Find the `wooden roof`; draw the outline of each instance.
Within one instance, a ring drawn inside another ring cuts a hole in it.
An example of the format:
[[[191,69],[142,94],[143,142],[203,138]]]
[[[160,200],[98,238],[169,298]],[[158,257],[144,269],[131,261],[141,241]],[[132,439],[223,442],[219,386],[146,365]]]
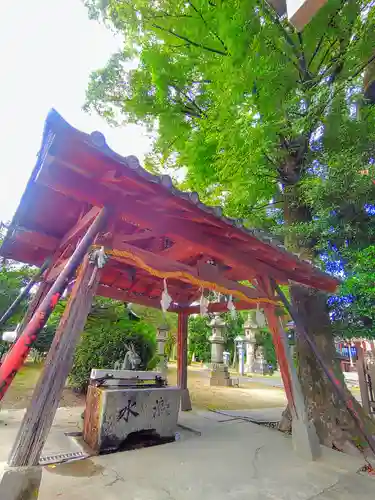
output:
[[[168,279],[168,289],[175,303],[182,306],[190,303],[200,296],[199,281],[219,283],[224,289],[234,287],[251,296],[256,295],[251,288],[238,284],[239,279],[255,283],[262,275],[272,277],[279,283],[286,283],[290,280],[333,293],[337,286],[337,280],[289,252],[278,242],[264,232],[246,228],[241,221],[223,217],[221,208],[205,206],[196,193],[182,192],[174,187],[169,176],[155,176],[142,168],[135,156],[122,157],[111,150],[100,132],[85,134],[70,126],[54,109],[46,119],[41,147],[36,164],[0,251],[4,257],[39,266],[47,256],[54,255],[54,268],[48,273],[48,279],[53,280],[102,206],[109,205],[114,207],[115,213],[107,232],[98,243],[117,252],[106,266],[102,275],[99,294],[152,306],[158,306],[163,285],[162,274],[170,272],[179,272],[178,278]]]

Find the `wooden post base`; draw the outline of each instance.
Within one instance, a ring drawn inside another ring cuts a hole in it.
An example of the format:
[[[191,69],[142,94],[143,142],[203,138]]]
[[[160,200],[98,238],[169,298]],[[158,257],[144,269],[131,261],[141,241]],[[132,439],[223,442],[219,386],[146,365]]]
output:
[[[189,391],[188,389],[182,389],[181,392],[181,399],[180,410],[183,411],[191,411],[192,409],[191,401]]]
[[[1,498],[8,500],[37,500],[42,476],[42,467],[38,466],[34,467],[6,467],[0,474],[1,479],[0,482],[0,492]]]
[[[177,369],[177,383],[180,389],[181,393],[181,405],[180,407],[181,411],[189,411],[192,409],[189,391],[187,387],[187,345],[188,323],[188,315],[180,312],[178,315],[178,327],[177,348],[178,352]]]
[[[307,415],[303,418],[296,417],[292,419],[292,438],[293,448],[297,455],[308,461],[314,461],[321,457],[321,448],[314,424],[307,419]]]

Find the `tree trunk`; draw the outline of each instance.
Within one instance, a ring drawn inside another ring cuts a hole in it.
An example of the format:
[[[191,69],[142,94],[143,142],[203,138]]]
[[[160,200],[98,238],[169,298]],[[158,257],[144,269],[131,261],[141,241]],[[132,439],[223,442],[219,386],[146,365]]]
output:
[[[296,344],[298,363],[298,374],[304,395],[308,405],[308,415],[314,422],[320,441],[327,446],[336,448],[340,450],[355,453],[357,444],[366,447],[360,438],[357,428],[344,403],[338,399],[329,380],[325,376],[308,344],[297,333]],[[344,378],[336,354],[325,294],[313,289],[296,285],[292,285],[291,290],[291,296],[292,302],[299,315],[305,322],[307,333],[312,337],[326,364],[331,367],[336,377],[341,380],[345,387]],[[367,418],[359,404],[356,409],[360,412],[362,418]]]
[[[314,422],[321,443],[349,453],[359,453],[356,446],[360,445],[366,449],[366,445],[360,438],[353,420],[348,412],[344,403],[338,400],[331,384],[321,369],[314,354],[307,343],[296,333],[296,349],[298,364],[298,374],[302,389],[308,408],[308,415]],[[304,321],[307,334],[312,337],[324,360],[333,370],[336,376],[341,380],[347,391],[341,369],[337,358],[327,304],[327,295],[311,288],[293,284],[290,289],[291,300],[300,317]],[[299,203],[298,186],[290,186],[286,188],[284,195],[284,214],[285,220],[288,225],[298,222],[307,222],[311,219],[308,209]],[[300,253],[305,258],[313,259],[311,249],[302,247],[296,239],[289,237],[286,242],[289,249]],[[286,410],[280,424],[280,430],[286,431],[291,429],[290,413]],[[368,425],[374,425],[366,415],[360,405],[356,403],[356,409]]]
[[[363,82],[364,92],[364,96],[368,104],[375,105],[375,59],[368,65],[365,72]]]

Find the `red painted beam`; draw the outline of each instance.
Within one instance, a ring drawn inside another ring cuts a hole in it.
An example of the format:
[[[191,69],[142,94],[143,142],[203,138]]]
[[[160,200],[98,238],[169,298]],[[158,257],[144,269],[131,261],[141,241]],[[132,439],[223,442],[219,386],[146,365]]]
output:
[[[83,200],[95,205],[104,206],[110,201],[116,204],[119,210],[133,222],[147,228],[172,236],[172,239],[178,239],[191,247],[195,247],[199,244],[198,252],[204,252],[212,254],[215,246],[214,256],[218,258],[226,257],[226,251],[221,248],[217,248],[216,239],[211,236],[204,236],[201,225],[192,221],[165,216],[165,214],[158,213],[156,218],[155,212],[149,210],[148,205],[137,202],[137,197],[122,196],[121,191],[110,186],[106,187],[93,182],[72,170],[62,168],[55,164],[49,164],[46,169],[42,169],[38,177],[39,182],[78,200]],[[242,254],[243,267],[245,272],[243,278],[247,279],[256,274],[256,269],[248,264],[250,255]],[[267,272],[280,282],[285,284],[288,280],[287,276],[278,270],[269,267]],[[230,260],[229,265],[238,267],[240,263],[238,261],[239,251],[235,252],[232,245],[229,250]],[[261,263],[256,263],[258,272],[266,266]],[[226,231],[235,231],[227,226]],[[253,240],[259,245],[258,240]]]
[[[30,246],[39,247],[52,252],[58,247],[59,239],[46,234],[20,227],[17,227],[15,235],[15,239]]]
[[[226,259],[231,267],[242,268],[244,273],[243,279],[248,279],[260,272],[266,272],[282,283],[288,283],[287,275],[276,269],[256,261],[251,254],[253,252],[245,253],[236,251],[232,245],[219,245],[216,238],[205,235],[202,231],[202,225],[188,220],[174,218],[161,213],[150,211],[148,205],[137,202],[137,197],[122,196],[121,191],[110,186],[106,187],[93,182],[74,171],[67,168],[63,169],[56,164],[48,164],[46,169],[42,168],[38,178],[39,182],[78,200],[82,200],[98,206],[104,206],[110,201],[131,221],[144,227],[172,237],[189,246],[197,251],[211,254],[217,258]],[[226,230],[233,232],[234,228],[226,226]],[[249,263],[249,260],[255,263],[252,267]],[[253,238],[258,247],[259,241]]]
[[[200,224],[190,221],[178,221],[172,217],[167,217],[163,223],[167,232],[172,238],[179,241],[184,240],[192,248],[195,253],[206,253],[243,273],[243,280],[250,279],[260,272],[265,274],[274,276],[276,280],[283,282],[283,283],[288,281],[286,274],[272,267],[257,260],[255,252],[251,251],[251,246],[247,253],[237,250],[235,240],[226,240],[225,238],[215,237],[203,232]]]
[[[228,312],[227,303],[225,302],[217,302],[215,303],[210,303],[208,307],[208,313],[221,312]],[[180,307],[176,309],[189,315],[194,314],[200,314],[200,305],[192,305],[187,307]],[[249,310],[257,307],[257,304],[251,304],[244,301],[236,301],[234,303],[237,310]]]
[[[244,279],[251,279],[256,275],[262,274],[273,277],[279,283],[288,283],[289,279],[330,292],[335,291],[337,284],[336,279],[314,274],[313,268],[306,263],[300,262],[289,255],[281,254],[276,248],[274,252],[275,258],[279,257],[287,262],[295,262],[296,270],[278,269],[272,265],[262,261],[265,255],[259,247],[263,244],[255,238],[248,236],[248,250],[238,250],[236,240],[223,239],[206,234],[202,228],[207,226],[191,221],[167,216],[163,213],[154,210],[150,210],[146,203],[141,203],[137,197],[123,196],[118,186],[103,186],[91,181],[74,171],[53,164],[42,170],[37,178],[39,182],[78,200],[82,200],[101,207],[109,202],[115,204],[124,217],[134,223],[170,237],[177,243],[181,243],[192,246],[195,252],[207,253],[218,259],[223,260],[234,269],[242,274]],[[256,246],[258,250],[252,251],[252,240]],[[227,231],[236,231],[230,228],[225,224]],[[264,244],[264,248],[269,251],[270,247]]]
[[[78,221],[74,227],[70,229],[62,239],[60,243],[60,248],[62,249],[71,243],[76,241],[87,229],[93,221],[97,216],[100,211],[99,207],[93,207]]]
[[[122,242],[129,242],[140,241],[163,236],[162,234],[152,231],[147,230],[147,231],[132,233],[134,234],[126,234],[116,233],[113,240],[113,244],[114,248],[121,249]],[[100,240],[98,242],[100,245]]]
[[[268,298],[264,295],[260,295],[256,289],[250,288],[228,279],[219,273],[215,267],[207,264],[195,268],[182,263],[171,260],[159,255],[154,254],[143,249],[123,243],[122,251],[126,251],[135,256],[140,258],[146,265],[161,272],[184,272],[190,275],[194,278],[198,280],[214,283],[226,289],[240,292],[250,299],[257,299]],[[130,257],[122,256],[112,256],[112,258],[119,261],[123,261],[131,265],[137,266]],[[193,283],[186,277],[182,276],[175,279],[188,283]],[[193,285],[197,286],[194,282]]]
[[[129,302],[139,304],[148,307],[159,309],[161,309],[160,300],[151,298],[144,296],[136,294],[129,293],[125,290],[118,289],[116,288],[103,285],[99,285],[97,289],[97,295],[117,300],[124,302]],[[171,308],[171,312],[173,312],[173,308]]]

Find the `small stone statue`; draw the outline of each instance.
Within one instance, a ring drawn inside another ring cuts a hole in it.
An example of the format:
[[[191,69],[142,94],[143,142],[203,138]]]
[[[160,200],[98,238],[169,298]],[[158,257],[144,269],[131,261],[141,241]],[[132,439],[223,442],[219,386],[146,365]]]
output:
[[[123,362],[117,361],[114,366],[114,369],[129,370],[138,370],[140,365],[142,361],[140,356],[139,355],[136,351],[133,343],[130,343],[127,347],[127,349]]]

